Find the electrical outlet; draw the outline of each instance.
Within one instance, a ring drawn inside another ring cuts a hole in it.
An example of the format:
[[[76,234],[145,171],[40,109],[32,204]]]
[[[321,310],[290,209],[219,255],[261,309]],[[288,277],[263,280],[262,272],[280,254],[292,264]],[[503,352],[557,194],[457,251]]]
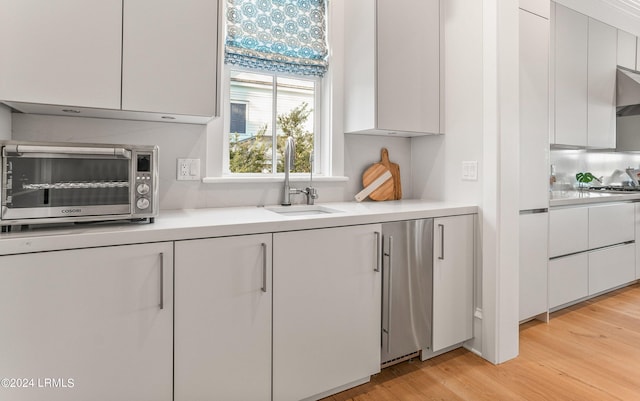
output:
[[[462,164],[462,179],[464,180],[473,181],[477,181],[478,177],[478,170],[477,161],[463,161]]]
[[[177,180],[200,180],[200,159],[177,159]]]

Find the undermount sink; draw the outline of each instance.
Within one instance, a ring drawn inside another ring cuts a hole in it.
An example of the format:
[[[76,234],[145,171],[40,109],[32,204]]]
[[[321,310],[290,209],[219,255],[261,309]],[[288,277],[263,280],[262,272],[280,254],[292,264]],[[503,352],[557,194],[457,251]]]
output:
[[[335,213],[339,213],[341,210],[332,209],[324,206],[318,205],[294,205],[292,206],[285,206],[265,207],[265,209],[278,214],[285,216],[299,216],[318,215],[322,215]]]

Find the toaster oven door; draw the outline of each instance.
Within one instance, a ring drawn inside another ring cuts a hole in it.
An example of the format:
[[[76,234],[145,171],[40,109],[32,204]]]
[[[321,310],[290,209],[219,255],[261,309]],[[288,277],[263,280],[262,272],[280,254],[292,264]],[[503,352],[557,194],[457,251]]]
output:
[[[2,181],[2,220],[15,220],[51,218],[68,218],[78,216],[127,215],[131,213],[131,151],[118,148],[94,148],[14,145],[3,148],[2,155],[3,168]]]

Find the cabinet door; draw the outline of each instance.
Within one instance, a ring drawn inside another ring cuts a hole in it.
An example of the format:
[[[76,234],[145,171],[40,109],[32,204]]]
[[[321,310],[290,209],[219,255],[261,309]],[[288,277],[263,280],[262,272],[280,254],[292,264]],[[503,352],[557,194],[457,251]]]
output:
[[[564,257],[556,258],[549,261],[549,308],[554,308],[561,305],[586,297],[589,293],[588,255],[587,251],[579,254]]]
[[[615,148],[616,98],[616,84],[617,32],[616,28],[593,19],[589,18],[588,29],[588,141],[588,147],[605,148]]]
[[[589,252],[589,296],[630,282],[635,280],[635,244],[627,244],[625,245],[611,247],[596,251]]]
[[[123,24],[122,109],[127,110],[202,116],[214,116],[216,107],[216,102],[218,31],[218,0],[184,0],[180,1],[134,0],[124,2]]]
[[[624,67],[634,70],[636,69],[636,36],[630,33],[621,30],[617,30],[617,64]]]
[[[0,377],[35,378],[50,378],[62,378],[66,383],[73,379],[73,387],[45,390],[36,388],[2,389],[7,399],[55,401],[122,400],[172,401],[173,361],[173,243],[162,243],[50,252],[0,257],[0,311],[3,317],[3,327],[0,333]]]
[[[122,0],[52,0],[43,2],[38,0],[0,0],[0,37],[5,38],[0,44],[0,100],[36,103],[116,109],[120,108]]]
[[[592,249],[634,240],[635,238],[635,206],[631,203],[626,203],[622,204],[608,204],[589,207],[588,242],[588,248]]]
[[[640,203],[635,203],[635,234],[636,242],[635,240],[636,248],[636,278],[640,278]]]
[[[439,37],[440,16],[438,0],[396,0],[392,1],[377,1],[377,25],[376,30],[377,48],[377,123],[379,129],[395,131],[439,133],[440,80],[439,75],[440,68],[439,51],[440,42]]]
[[[549,200],[549,88],[549,21],[526,11],[519,10],[520,30],[520,72],[519,76],[520,98],[520,210],[548,208]]]
[[[176,242],[175,301],[175,401],[208,400],[271,400],[271,307],[272,297],[271,274],[271,234],[263,234]]]
[[[278,401],[301,400],[369,377],[380,370],[381,286],[380,224],[280,233],[274,234],[273,347],[273,399]]]
[[[589,209],[586,207],[570,207],[572,208],[555,209],[550,211],[549,224],[549,257],[555,257],[583,251],[589,249]]]
[[[519,275],[520,289],[519,294],[520,298],[519,317],[521,321],[548,311],[548,213],[520,214],[520,264]]]
[[[465,215],[434,219],[434,256],[433,289],[433,351],[437,351],[472,338],[473,314],[474,229],[474,215]]]
[[[587,146],[587,99],[588,95],[587,82],[587,63],[588,17],[563,6],[556,4],[555,9],[555,15],[556,19],[554,23],[555,35],[554,57],[555,61],[555,143],[564,145]]]

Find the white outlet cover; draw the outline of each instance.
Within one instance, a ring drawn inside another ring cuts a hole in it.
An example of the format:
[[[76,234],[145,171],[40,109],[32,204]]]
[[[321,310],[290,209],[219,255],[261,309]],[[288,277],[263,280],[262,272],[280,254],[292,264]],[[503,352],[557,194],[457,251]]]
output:
[[[177,159],[177,180],[189,180],[193,181],[201,179],[200,170],[200,159]]]

